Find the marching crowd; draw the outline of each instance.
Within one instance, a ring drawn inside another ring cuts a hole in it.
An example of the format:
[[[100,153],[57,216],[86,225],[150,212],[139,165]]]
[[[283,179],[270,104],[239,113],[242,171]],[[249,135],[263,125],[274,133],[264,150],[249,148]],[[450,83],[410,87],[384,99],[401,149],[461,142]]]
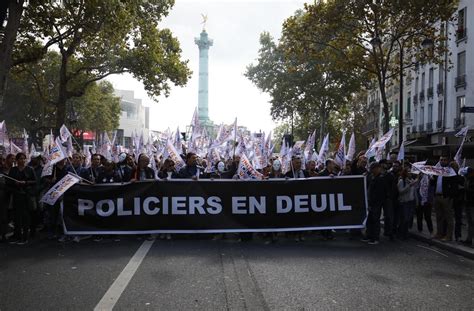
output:
[[[291,157],[291,169],[283,174],[281,160],[277,157],[271,157],[268,165],[259,171],[263,179],[276,178],[305,178],[323,176],[336,177],[342,175],[367,175],[368,216],[365,230],[351,230],[351,236],[361,236],[361,240],[370,244],[378,244],[381,236],[381,218],[383,218],[383,235],[391,240],[398,239],[403,240],[407,238],[408,230],[412,227],[416,215],[416,229],[421,232],[425,223],[432,238],[447,241],[455,240],[471,246],[474,230],[473,220],[474,214],[474,170],[468,167],[460,170],[456,162],[449,162],[448,157],[441,157],[438,164],[444,167],[451,166],[455,172],[460,172],[455,176],[436,176],[423,174],[411,169],[411,164],[399,162],[395,153],[387,159],[369,162],[364,153],[360,153],[353,161],[347,161],[344,167],[340,167],[331,159],[326,160],[324,165],[319,165],[314,161],[303,162],[299,156]],[[177,171],[173,159],[150,159],[148,155],[142,153],[135,159],[133,155],[123,153],[119,154],[117,163],[109,160],[99,154],[92,154],[90,167],[85,167],[84,155],[75,152],[72,157],[61,160],[53,166],[51,174],[42,177],[44,159],[40,153],[33,154],[27,164],[27,156],[21,152],[0,157],[0,242],[21,245],[27,244],[29,239],[34,239],[39,230],[47,231],[48,239],[58,239],[61,243],[67,239],[62,230],[60,210],[60,204],[48,205],[40,201],[41,196],[58,181],[70,172],[82,178],[83,182],[94,184],[130,182],[159,179],[238,179],[239,156],[234,156],[227,161],[221,160],[214,164],[211,170],[204,170],[209,164],[193,152],[181,155],[186,165]],[[321,232],[324,239],[334,239],[333,231],[325,230]],[[467,220],[468,234],[463,237],[461,228],[463,220]],[[264,238],[269,242],[275,242],[277,234],[265,234]],[[436,216],[436,233],[431,218],[433,208]],[[243,240],[253,238],[251,233],[239,234]],[[306,233],[300,232],[296,234],[296,240],[303,240]],[[156,171],[151,168],[150,161],[155,161],[154,166]],[[94,241],[100,241],[102,237],[94,237]],[[72,239],[79,243],[79,236]],[[7,234],[12,230],[14,235]],[[171,235],[164,235],[169,239]]]

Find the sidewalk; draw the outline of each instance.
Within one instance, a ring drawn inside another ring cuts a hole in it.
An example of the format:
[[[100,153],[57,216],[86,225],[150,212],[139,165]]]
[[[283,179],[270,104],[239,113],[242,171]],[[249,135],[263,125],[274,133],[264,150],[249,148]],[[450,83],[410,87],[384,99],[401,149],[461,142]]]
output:
[[[423,221],[423,232],[418,232],[416,222],[416,217],[415,215],[413,226],[409,233],[411,237],[437,247],[468,258],[474,260],[474,246],[469,247],[462,244],[453,240],[452,242],[444,242],[437,239],[432,239],[428,231],[425,221]],[[461,239],[464,240],[467,236],[467,224],[465,218],[463,218],[463,223],[461,231],[462,232]],[[434,232],[436,232],[436,218],[433,212],[432,217]]]

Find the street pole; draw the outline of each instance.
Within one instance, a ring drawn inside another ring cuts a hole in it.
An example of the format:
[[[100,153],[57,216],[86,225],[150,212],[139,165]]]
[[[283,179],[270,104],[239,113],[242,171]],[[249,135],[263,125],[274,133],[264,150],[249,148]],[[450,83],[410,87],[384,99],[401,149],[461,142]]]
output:
[[[403,113],[403,59],[404,57],[403,48],[399,40],[397,40],[400,50],[399,54],[400,56],[400,71],[399,92],[399,149],[401,148],[403,141],[403,129],[404,127],[403,122],[404,118]]]

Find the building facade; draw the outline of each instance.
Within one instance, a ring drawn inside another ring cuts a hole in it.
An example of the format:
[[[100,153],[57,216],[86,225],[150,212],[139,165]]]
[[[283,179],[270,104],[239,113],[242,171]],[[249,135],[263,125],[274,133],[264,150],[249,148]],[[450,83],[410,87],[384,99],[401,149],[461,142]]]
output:
[[[447,42],[449,53],[445,54],[442,64],[420,64],[404,72],[403,105],[403,118],[404,130],[402,134],[405,141],[405,149],[407,153],[411,153],[415,159],[435,158],[441,155],[454,156],[462,139],[453,136],[464,126],[470,127],[463,150],[463,156],[470,160],[474,159],[474,113],[463,113],[463,107],[474,107],[474,36],[468,38],[469,30],[474,34],[474,1],[461,0],[456,15],[457,19],[454,23],[440,24],[440,31],[450,38]],[[381,135],[382,123],[382,103],[379,90],[371,90],[368,95],[367,102],[368,121],[364,133],[369,141],[374,137]],[[395,129],[391,142],[392,150],[398,150],[398,124],[400,120],[399,113],[399,81],[394,81],[392,85],[386,90],[392,124]]]
[[[120,97],[120,101],[121,113],[119,125],[117,132],[116,143],[128,148],[132,145],[132,135],[137,132],[140,136],[143,132],[144,137],[148,137],[149,133],[149,119],[150,113],[149,108],[142,105],[142,100],[134,97],[134,91],[126,90],[115,90],[115,95]]]

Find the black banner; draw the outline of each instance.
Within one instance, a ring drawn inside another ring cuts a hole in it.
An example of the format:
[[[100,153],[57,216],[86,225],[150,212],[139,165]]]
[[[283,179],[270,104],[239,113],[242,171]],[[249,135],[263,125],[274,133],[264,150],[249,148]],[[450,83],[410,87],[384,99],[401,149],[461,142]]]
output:
[[[260,181],[216,180],[182,180],[141,182],[122,184],[94,185],[75,185],[65,193],[63,204],[63,213],[64,227],[67,234],[123,234],[156,233],[256,232],[364,228],[367,212],[365,176],[346,176],[344,177],[324,177],[304,179],[279,179]]]

